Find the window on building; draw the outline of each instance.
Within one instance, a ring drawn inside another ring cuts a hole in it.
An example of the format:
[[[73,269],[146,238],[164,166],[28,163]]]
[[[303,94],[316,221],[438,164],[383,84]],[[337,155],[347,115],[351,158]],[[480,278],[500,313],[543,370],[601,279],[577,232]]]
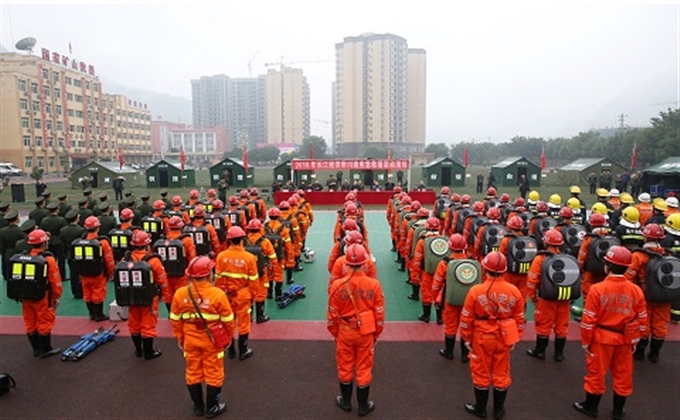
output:
[[[23,145],[26,147],[30,147],[31,145],[31,137],[27,135],[23,136]]]
[[[43,87],[43,91],[45,97],[50,96],[50,87],[48,85],[44,85]]]
[[[69,100],[73,100],[73,94],[71,93],[67,93],[67,99]]]
[[[36,83],[31,83],[31,92],[35,93],[36,95],[38,92],[38,84]]]
[[[61,90],[59,88],[55,88],[54,91],[54,95],[56,99],[60,99],[61,97]]]
[[[74,79],[73,81],[73,85],[77,87],[82,87],[82,83],[80,79]]]
[[[89,90],[90,88],[90,83],[89,81],[85,81],[85,88]]]
[[[20,99],[20,109],[24,110],[28,110],[28,103],[27,99],[22,99],[24,98]]]
[[[85,142],[84,140],[80,140],[77,142],[78,146],[78,147],[83,148],[85,147]]]
[[[38,101],[32,101],[32,110],[36,112],[39,111],[40,111],[40,105]]]
[[[72,81],[71,77],[67,76],[65,76],[65,83],[69,85],[72,85]]]
[[[29,128],[30,124],[29,123],[29,119],[26,117],[22,117],[21,120],[21,126],[24,128]]]
[[[76,102],[82,103],[83,99],[82,95],[75,95],[75,97],[74,97]]]
[[[69,126],[69,130],[70,132],[74,132],[75,130],[75,125],[71,124]]]
[[[63,148],[64,146],[64,138],[58,138],[58,146]]]
[[[25,169],[27,169],[30,173],[30,169],[32,169],[33,165],[33,158],[30,156],[26,156],[25,159]]]
[[[19,79],[18,82],[18,87],[19,91],[26,91],[26,81],[22,79]]]
[[[34,118],[34,128],[39,129],[43,128],[42,127],[41,119],[37,118]]]
[[[47,140],[46,144],[48,147],[52,147],[54,144],[53,139],[52,137],[48,137]]]
[[[75,112],[75,116],[78,118],[83,118],[83,111],[79,110],[76,110]]]
[[[52,130],[52,121],[50,120],[46,120],[46,129],[48,130]]]
[[[61,115],[62,113],[62,106],[60,105],[56,105],[55,110],[55,111],[57,115]]]
[[[43,138],[40,136],[36,136],[35,138],[36,146],[38,147],[42,147],[43,143]]]
[[[55,82],[59,82],[60,80],[60,73],[55,71],[53,73],[53,81]]]
[[[68,112],[67,111],[69,117],[74,117],[75,113],[75,110],[73,109],[69,109]]]
[[[93,89],[94,91],[98,91],[99,89],[99,84],[97,82],[93,82]]]
[[[59,159],[59,163],[60,167],[65,168],[67,167],[67,157],[65,156],[60,156]]]
[[[215,140],[213,135],[211,134],[209,134],[206,139],[206,151],[211,152],[209,151],[213,151],[216,149],[215,144]]]
[[[49,72],[47,68],[43,68],[42,70],[43,76],[46,79],[50,78],[49,77]]]
[[[59,131],[63,131],[63,123],[61,121],[57,121],[56,124],[56,129]]]
[[[196,152],[204,152],[204,139],[201,137],[197,137],[196,140]]]
[[[45,111],[47,114],[51,114],[52,110],[51,108],[51,104],[47,103],[45,105]]]
[[[40,168],[44,168],[44,157],[40,156],[38,156],[37,159],[37,166]]]

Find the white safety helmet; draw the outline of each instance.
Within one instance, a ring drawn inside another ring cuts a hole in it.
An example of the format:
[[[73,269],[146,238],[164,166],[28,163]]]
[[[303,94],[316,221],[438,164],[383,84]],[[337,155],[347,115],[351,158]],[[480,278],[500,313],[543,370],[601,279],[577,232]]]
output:
[[[638,196],[638,200],[641,202],[648,203],[651,201],[651,197],[649,193],[645,192],[643,192]]]
[[[618,189],[611,189],[609,193],[610,196],[613,197],[619,197],[620,193]]]
[[[305,263],[313,263],[315,260],[315,251],[310,249],[306,249],[305,251],[301,253],[300,258],[301,261]]]
[[[668,207],[678,208],[679,204],[679,202],[677,198],[675,197],[668,197],[665,201]]]

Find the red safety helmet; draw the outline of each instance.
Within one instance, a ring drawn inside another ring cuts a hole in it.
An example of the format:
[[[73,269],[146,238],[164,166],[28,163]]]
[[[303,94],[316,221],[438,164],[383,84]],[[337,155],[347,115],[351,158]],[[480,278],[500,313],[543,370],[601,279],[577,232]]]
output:
[[[489,187],[486,192],[487,196],[491,196],[495,197],[497,194],[497,192],[495,188],[493,187]]]
[[[466,249],[467,247],[467,243],[462,235],[458,233],[454,233],[449,239],[448,244],[449,249],[455,251],[462,251]]]
[[[247,230],[256,230],[258,231],[264,228],[260,220],[258,219],[251,219],[248,223],[246,227]]]
[[[484,211],[484,203],[480,201],[476,201],[475,203],[474,201],[472,208],[474,212],[479,213],[483,213]]]
[[[629,267],[632,262],[632,255],[630,251],[626,248],[622,246],[611,246],[604,257],[604,260],[612,264],[625,267]]]
[[[574,214],[572,209],[569,207],[565,206],[560,209],[559,214],[560,217],[567,219],[573,218]]]
[[[455,203],[461,201],[461,196],[457,193],[453,193],[451,196],[451,201]]]
[[[512,216],[506,223],[507,227],[513,230],[517,230],[518,231],[523,229],[524,227],[524,221],[521,217],[517,216]]]
[[[41,244],[49,241],[50,237],[48,233],[41,229],[35,229],[29,233],[27,240],[27,244],[34,245]]]
[[[492,207],[490,208],[489,208],[486,214],[487,217],[492,220],[499,220],[501,217],[501,211],[499,207]]]
[[[471,196],[467,194],[463,194],[460,200],[461,204],[469,204],[471,201]]]
[[[358,210],[356,205],[354,203],[350,203],[345,206],[345,214],[349,216],[354,216],[358,214]]]
[[[181,205],[182,203],[183,202],[181,197],[177,195],[175,196],[173,196],[171,201],[172,205],[177,206]]]
[[[303,189],[299,189],[296,191],[296,195],[297,194],[301,197],[303,197],[305,195],[305,191]]]
[[[348,192],[345,197],[345,201],[355,201],[356,199],[356,194],[352,192]]]
[[[401,186],[395,186],[393,190],[394,193],[401,193],[402,191],[402,190]]]
[[[603,214],[593,212],[590,216],[588,222],[592,227],[600,227],[605,226],[607,222]]]
[[[294,195],[290,197],[289,197],[288,201],[290,205],[291,206],[297,206],[298,204],[298,200],[296,196]]]
[[[156,210],[164,210],[166,205],[165,206],[165,202],[162,200],[155,200],[153,204],[153,209]]]
[[[659,225],[654,223],[651,223],[643,227],[642,233],[645,238],[657,239],[661,239],[665,238],[665,233],[663,229]]]
[[[343,221],[342,226],[342,230],[345,231],[358,230],[358,226],[355,220],[353,219],[348,218]]]
[[[149,245],[151,242],[151,236],[145,231],[139,229],[134,231],[132,237],[130,241],[130,245],[137,247],[141,247]]]
[[[514,206],[517,207],[524,207],[526,203],[525,202],[524,198],[520,197],[517,197],[514,202]]]
[[[294,198],[299,201],[300,200],[300,196],[296,193],[293,193],[291,196],[291,198]]]
[[[227,234],[227,239],[235,239],[245,237],[246,235],[245,231],[240,227],[238,226],[233,226],[228,229]]]
[[[441,190],[441,194],[444,195],[450,195],[450,188],[448,186],[444,186]]]
[[[422,218],[429,217],[430,213],[430,212],[427,208],[423,207],[422,207],[417,210],[416,215],[418,218]]]
[[[134,216],[134,212],[129,208],[124,208],[120,213],[120,218],[122,221],[126,221],[132,219]]]
[[[246,189],[241,189],[239,193],[239,197],[242,198],[248,198],[248,190]]]
[[[201,205],[194,207],[192,218],[204,218],[205,216],[205,208]]]
[[[437,230],[437,232],[440,228],[440,222],[438,218],[434,217],[429,217],[426,222],[426,229],[429,230],[433,231]]]
[[[224,208],[224,204],[221,200],[217,199],[211,202],[214,211],[215,210],[221,210]]]
[[[404,205],[410,205],[412,202],[412,200],[410,196],[406,195],[401,199],[401,204]]]
[[[502,195],[501,193],[500,199],[501,203],[509,203],[511,198],[509,194],[507,193],[503,193]]]
[[[417,200],[413,200],[411,203],[410,208],[412,212],[416,212],[422,207],[421,203]]]
[[[363,245],[359,244],[351,244],[345,251],[346,263],[351,266],[359,266],[365,263],[368,259],[368,253]]]
[[[207,191],[207,196],[210,197],[214,197],[216,196],[216,192],[215,189],[212,188]]]
[[[212,271],[215,266],[215,264],[213,260],[207,256],[199,256],[192,259],[189,263],[185,272],[188,277],[195,278],[200,278],[209,277],[212,273]]]
[[[542,213],[547,212],[549,208],[547,203],[544,201],[538,201],[535,206],[536,210],[538,213]]]
[[[232,195],[228,198],[228,202],[231,206],[235,206],[239,204],[239,201],[237,196],[236,195]]]
[[[196,190],[194,189],[190,191],[189,196],[190,199],[198,199],[199,195],[199,192]]]
[[[363,236],[358,230],[351,230],[346,233],[346,234],[344,238],[345,245],[348,246],[354,244],[359,244],[363,245],[364,241]]]
[[[91,216],[87,217],[84,223],[84,228],[87,230],[93,230],[100,227],[101,225],[100,220],[95,216]]]
[[[277,218],[281,216],[281,214],[280,210],[276,207],[273,207],[268,210],[268,214],[269,218]]]
[[[252,187],[250,190],[250,195],[255,196],[257,196],[259,193],[259,189],[256,187]]]
[[[549,229],[543,234],[542,240],[544,244],[554,246],[559,246],[563,245],[564,241],[562,234],[558,231],[554,229]]]
[[[493,273],[503,273],[507,271],[507,258],[501,253],[497,251],[493,251],[486,255],[482,261],[482,267],[486,270]]]
[[[168,220],[168,225],[169,229],[176,230],[182,229],[184,226],[184,222],[182,218],[178,216],[173,216]]]
[[[290,209],[290,203],[287,201],[285,200],[279,203],[279,208],[282,210],[286,210]]]

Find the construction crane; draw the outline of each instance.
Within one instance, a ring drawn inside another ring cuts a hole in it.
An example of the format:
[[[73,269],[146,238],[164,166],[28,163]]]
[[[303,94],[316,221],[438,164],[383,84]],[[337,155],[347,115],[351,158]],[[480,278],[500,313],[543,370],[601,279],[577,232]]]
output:
[[[250,79],[252,76],[252,63],[259,53],[259,49],[253,56],[248,63],[248,75]]]
[[[296,65],[303,64],[309,64],[324,63],[335,62],[335,60],[314,60],[300,61],[288,62],[284,62],[284,58],[282,55],[281,58],[279,62],[269,63],[264,63],[265,67],[278,66],[282,70],[284,66]]]

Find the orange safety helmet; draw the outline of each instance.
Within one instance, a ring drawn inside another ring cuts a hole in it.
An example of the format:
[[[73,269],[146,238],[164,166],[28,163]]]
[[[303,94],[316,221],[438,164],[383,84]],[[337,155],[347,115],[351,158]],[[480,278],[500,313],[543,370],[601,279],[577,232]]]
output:
[[[169,229],[176,230],[182,229],[184,226],[184,222],[181,217],[177,216],[173,216],[168,220],[168,225]]]
[[[134,212],[129,208],[124,208],[120,213],[120,218],[122,221],[126,221],[132,219],[134,216]]]
[[[185,271],[185,275],[192,278],[200,278],[209,277],[212,273],[212,271],[215,266],[215,264],[213,260],[207,256],[199,256],[192,259],[189,263]]]
[[[449,249],[455,251],[462,251],[466,249],[467,247],[467,243],[462,235],[458,233],[454,233],[449,239],[448,244]]]
[[[347,201],[355,201],[356,199],[356,194],[352,192],[350,192],[346,194],[345,199]]]
[[[204,218],[205,216],[205,207],[204,207],[201,205],[194,207],[192,218]]]
[[[497,194],[497,192],[495,188],[493,187],[489,187],[486,192],[487,196],[491,196],[495,197]]]
[[[524,207],[526,203],[523,197],[517,197],[514,202],[514,206],[517,207]]]
[[[242,198],[248,198],[248,190],[246,189],[241,189],[239,193],[239,197]]]
[[[544,201],[538,201],[535,206],[536,210],[538,213],[542,213],[547,212],[549,208],[547,203]]]
[[[402,190],[401,186],[395,186],[393,190],[394,193],[401,193],[402,191]]]
[[[233,239],[242,238],[246,236],[245,232],[241,227],[237,226],[233,226],[228,229],[227,234],[227,239]]]
[[[279,208],[282,210],[286,210],[290,209],[290,203],[287,201],[285,200],[279,203]]]
[[[507,271],[507,258],[501,253],[497,251],[493,251],[486,255],[482,261],[482,267],[486,270],[493,273],[503,273]]]
[[[130,241],[131,246],[139,247],[148,246],[151,242],[151,236],[146,232],[140,229],[141,230],[135,230]]]
[[[507,193],[503,193],[502,195],[501,193],[500,199],[501,203],[509,203],[511,198],[509,194]]]
[[[95,216],[90,216],[88,217],[87,217],[84,223],[84,228],[87,230],[93,230],[101,226],[100,220]]]
[[[523,229],[524,227],[524,221],[521,217],[517,216],[512,216],[506,223],[507,227],[513,230],[517,230],[518,231]]]
[[[412,202],[412,198],[410,196],[406,195],[401,199],[401,204],[404,205],[410,205]]]
[[[354,203],[350,203],[345,206],[345,211],[346,215],[351,216],[357,215],[358,214],[358,210],[356,205]]]
[[[235,195],[231,195],[228,199],[229,204],[233,206],[235,206],[239,204],[239,201],[237,196]]]
[[[441,190],[441,194],[444,195],[450,195],[450,188],[448,186],[444,186]]]
[[[289,197],[288,201],[291,207],[292,206],[297,206],[298,204],[298,200],[294,194],[293,196]]]
[[[263,229],[263,225],[259,219],[251,219],[248,223],[246,227],[247,230],[254,230],[258,231],[262,229]]]
[[[455,193],[451,195],[451,201],[455,203],[461,201],[461,196],[457,193]]]
[[[555,229],[549,229],[543,234],[542,241],[547,245],[556,246],[560,246],[564,244],[564,239],[561,233]]]
[[[429,217],[430,213],[430,211],[426,208],[422,207],[417,210],[416,215],[419,218],[424,218]]]
[[[474,212],[479,213],[483,213],[484,211],[484,206],[483,202],[479,201],[475,201],[477,202],[474,202],[472,208]]]
[[[250,190],[250,195],[255,196],[257,196],[259,193],[259,189],[256,187],[252,187]]]
[[[604,257],[604,260],[612,264],[625,267],[629,267],[632,262],[632,255],[630,251],[626,248],[622,246],[611,246]]]
[[[365,263],[368,259],[368,253],[363,245],[359,244],[353,244],[346,248],[345,255],[346,261],[348,265],[353,266],[359,266]]]
[[[216,192],[215,189],[212,188],[207,191],[207,196],[210,197],[214,197],[216,196]]]
[[[27,239],[27,243],[31,245],[35,245],[44,243],[50,241],[50,235],[42,229],[36,229],[29,233]]]

